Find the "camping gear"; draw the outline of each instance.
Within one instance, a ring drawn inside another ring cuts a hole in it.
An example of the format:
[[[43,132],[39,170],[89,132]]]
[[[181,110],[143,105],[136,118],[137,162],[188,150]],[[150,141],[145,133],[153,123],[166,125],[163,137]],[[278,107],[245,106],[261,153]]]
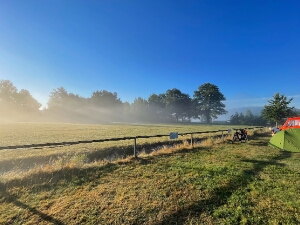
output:
[[[280,127],[280,130],[286,130],[292,128],[298,128],[299,130],[300,126],[300,117],[290,117],[292,118],[288,118],[284,124],[284,125]]]
[[[278,132],[270,139],[269,144],[270,145],[279,149],[294,152],[300,152],[300,117],[290,117],[292,118],[288,118],[284,125],[280,127],[280,131]]]

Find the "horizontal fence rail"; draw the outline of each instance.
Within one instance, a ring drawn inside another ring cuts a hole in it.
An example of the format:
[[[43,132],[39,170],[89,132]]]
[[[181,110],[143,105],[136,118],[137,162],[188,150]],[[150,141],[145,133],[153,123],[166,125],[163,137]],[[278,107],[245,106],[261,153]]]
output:
[[[81,144],[94,143],[99,143],[109,141],[133,140],[134,140],[134,156],[136,156],[136,140],[138,139],[145,138],[164,137],[168,137],[171,135],[169,134],[158,134],[160,135],[142,136],[135,136],[116,138],[109,138],[94,140],[73,141],[67,142],[55,142],[51,143],[33,144],[20,145],[8,146],[0,146],[0,150],[18,149],[33,148],[54,147],[65,146]],[[178,133],[178,136],[182,136],[189,135],[198,134],[205,134],[221,132],[223,137],[224,132],[228,132],[228,135],[231,131],[243,129],[249,130],[252,129],[260,129],[265,128],[260,126],[261,127],[240,128],[235,128],[224,130],[220,130],[204,131],[196,132]]]

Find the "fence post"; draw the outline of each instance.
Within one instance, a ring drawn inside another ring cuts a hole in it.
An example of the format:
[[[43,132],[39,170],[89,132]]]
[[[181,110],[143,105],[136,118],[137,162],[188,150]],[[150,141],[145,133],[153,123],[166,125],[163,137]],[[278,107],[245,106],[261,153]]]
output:
[[[222,131],[222,140],[224,143],[224,131]]]
[[[136,150],[136,136],[134,139],[134,157],[136,158],[137,157]]]

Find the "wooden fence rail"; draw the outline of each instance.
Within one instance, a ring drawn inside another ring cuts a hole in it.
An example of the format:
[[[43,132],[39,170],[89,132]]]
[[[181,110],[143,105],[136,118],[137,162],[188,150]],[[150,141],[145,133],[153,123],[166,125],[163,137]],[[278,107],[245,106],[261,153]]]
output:
[[[36,144],[17,145],[13,146],[0,146],[0,150],[16,149],[33,148],[53,147],[64,146],[80,144],[92,143],[96,142],[101,143],[99,142],[113,141],[130,140],[134,140],[134,155],[136,158],[136,140],[138,139],[145,138],[164,137],[168,137],[171,135],[169,134],[158,134],[160,135],[144,136],[135,136],[116,138],[110,138],[94,140],[73,141],[67,142],[59,142]],[[234,128],[230,130],[222,130],[204,131],[196,132],[178,133],[178,137],[179,136],[191,135],[191,144],[193,144],[193,134],[204,134],[222,132],[222,138],[225,131],[226,132],[230,133],[231,130],[233,130],[248,129],[246,130],[254,129],[262,129],[263,127],[259,126],[261,127],[240,128]]]

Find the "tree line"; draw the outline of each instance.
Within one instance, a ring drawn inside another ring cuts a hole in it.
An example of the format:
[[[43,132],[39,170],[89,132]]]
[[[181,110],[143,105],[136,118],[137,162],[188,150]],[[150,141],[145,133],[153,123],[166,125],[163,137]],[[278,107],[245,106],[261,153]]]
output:
[[[269,121],[262,116],[261,114],[259,115],[254,115],[251,110],[247,110],[245,114],[236,112],[235,114],[231,115],[229,122],[233,125],[247,125],[260,126],[264,126],[268,125]]]
[[[19,92],[17,89],[13,84],[13,83],[8,80],[0,80],[0,119],[5,120],[5,119],[22,120],[30,120],[31,117],[37,117],[39,113],[39,109],[41,105],[37,100],[33,98],[28,90],[22,88]]]
[[[259,125],[263,126],[270,125],[278,127],[283,124],[288,117],[300,115],[300,110],[289,106],[294,98],[287,99],[286,95],[281,95],[280,93],[276,93],[271,100],[267,100],[269,104],[265,105],[262,110],[260,115],[253,115],[251,111],[247,110],[245,115],[241,113],[236,112],[230,119],[230,123],[236,125]]]
[[[41,121],[71,122],[94,123],[119,122],[141,122],[160,123],[183,122],[189,122],[193,119],[207,123],[210,123],[220,115],[226,115],[225,104],[223,103],[226,99],[217,86],[210,83],[205,83],[201,85],[194,91],[193,98],[176,88],[168,89],[165,93],[157,94],[152,94],[146,99],[139,97],[135,98],[132,103],[121,101],[116,92],[113,93],[105,90],[95,91],[88,98],[77,95],[79,94],[69,93],[64,87],[56,88],[51,92],[47,103],[48,107],[40,110],[41,105],[37,100],[33,98],[29,91],[25,89],[18,91],[11,81],[7,80],[0,80],[0,120]],[[235,125],[266,125],[272,122],[281,123],[284,118],[298,114],[294,107],[288,107],[293,99],[288,99],[283,95],[276,93],[273,100],[268,101],[270,104],[265,106],[260,115],[253,115],[249,109],[244,116],[244,113],[236,113],[230,117],[229,123]]]
[[[113,93],[105,90],[100,90],[94,91],[90,97],[86,98],[73,93],[69,93],[66,89],[62,87],[54,89],[49,96],[48,107],[40,110],[41,104],[31,96],[28,90],[23,89],[19,92],[10,80],[0,80],[0,97],[1,117],[4,118],[19,117],[23,119],[33,117],[51,121],[100,123],[107,122],[150,122],[154,123],[187,122],[192,119],[198,119],[209,123],[220,115],[228,113],[225,109],[225,104],[223,103],[226,99],[217,86],[213,84],[207,83],[199,86],[192,97],[176,88],[168,89],[165,93],[157,94],[152,94],[146,99],[139,97],[135,98],[132,103],[121,101],[116,92]]]

